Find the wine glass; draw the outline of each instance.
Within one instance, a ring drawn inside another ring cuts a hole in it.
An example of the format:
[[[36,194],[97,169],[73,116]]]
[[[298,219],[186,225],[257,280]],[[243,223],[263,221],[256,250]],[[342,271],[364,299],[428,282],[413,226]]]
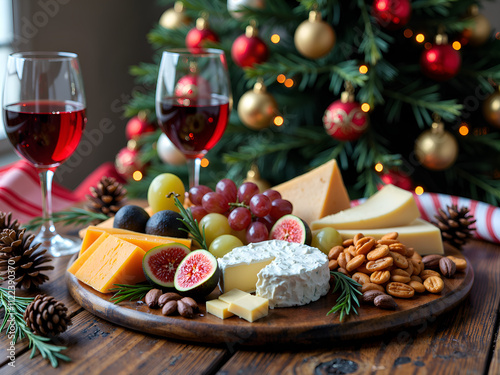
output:
[[[156,113],[160,127],[171,141],[186,157],[189,170],[189,187],[199,185],[199,177],[201,160],[208,151],[215,146],[222,136],[227,125],[229,113],[230,86],[225,55],[222,50],[214,49],[205,49],[195,52],[185,49],[176,49],[163,52],[159,69],[156,94]]]
[[[64,237],[57,233],[52,220],[52,205],[51,192],[53,175],[57,167],[73,154],[79,143],[86,123],[86,104],[81,73],[77,54],[62,52],[20,52],[9,55],[7,65],[3,96],[3,110],[5,131],[16,152],[36,168],[40,177],[42,196],[43,223],[40,231],[33,242],[40,242],[55,257],[72,254],[78,251],[81,242],[78,238]]]

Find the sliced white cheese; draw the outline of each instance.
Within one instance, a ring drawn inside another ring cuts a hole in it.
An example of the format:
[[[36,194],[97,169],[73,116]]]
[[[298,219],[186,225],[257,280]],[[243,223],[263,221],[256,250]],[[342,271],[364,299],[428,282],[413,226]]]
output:
[[[219,299],[213,299],[215,300],[210,300],[206,302],[206,312],[214,315],[221,319],[225,319],[230,317],[234,315],[233,313],[229,312],[228,307],[229,309],[229,304]]]
[[[357,233],[361,233],[366,236],[370,236],[379,239],[384,235],[393,232],[398,232],[398,240],[406,246],[414,248],[415,251],[421,255],[434,254],[443,254],[444,252],[440,229],[432,224],[422,219],[417,219],[405,226],[401,226],[385,228],[371,229],[339,229],[338,231],[342,237],[343,240],[353,238]]]
[[[243,297],[239,298],[229,305],[228,310],[232,313],[250,322],[254,322],[255,320],[259,319],[268,315],[268,299],[249,294]]]
[[[301,306],[317,300],[328,292],[330,276],[327,256],[316,248],[301,244],[277,240],[258,242],[236,248],[218,260],[222,272],[220,285],[222,292],[238,289],[249,292],[255,291],[257,296],[268,299],[270,308],[278,307]]]
[[[250,294],[239,289],[233,289],[219,296],[220,300],[225,302],[225,303],[229,304],[242,297],[249,295]]]
[[[421,216],[412,193],[392,185],[386,185],[361,204],[312,222],[311,229],[315,230],[327,227],[332,227],[338,230],[343,229],[354,229],[359,230],[391,227],[407,225]]]

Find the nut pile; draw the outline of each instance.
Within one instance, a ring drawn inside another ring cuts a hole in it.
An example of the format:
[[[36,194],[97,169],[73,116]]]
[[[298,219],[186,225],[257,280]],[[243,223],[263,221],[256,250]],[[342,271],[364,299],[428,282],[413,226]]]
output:
[[[422,257],[412,248],[407,247],[399,241],[397,231],[385,235],[378,240],[360,233],[356,234],[352,239],[345,240],[341,246],[336,246],[331,249],[328,256],[330,270],[340,272],[350,277],[362,285],[361,289],[362,293],[361,301],[385,309],[394,309],[398,306],[393,297],[402,298],[411,298],[417,293],[440,293],[444,288],[443,276],[450,278],[458,271],[466,270],[467,264],[465,259],[435,254]]]
[[[148,306],[150,308],[162,308],[162,315],[171,315],[178,314],[183,317],[188,318],[193,318],[195,310],[198,310],[198,305],[196,301],[189,297],[184,297],[174,292],[164,293],[158,289],[152,289],[145,295],[144,301]]]

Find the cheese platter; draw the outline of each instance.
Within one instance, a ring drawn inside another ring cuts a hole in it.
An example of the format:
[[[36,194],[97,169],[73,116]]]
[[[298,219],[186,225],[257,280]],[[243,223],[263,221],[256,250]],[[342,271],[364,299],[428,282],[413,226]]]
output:
[[[439,315],[454,308],[468,296],[474,281],[474,272],[468,261],[468,267],[462,272],[457,272],[454,277],[444,279],[445,286],[441,294],[426,294],[410,299],[398,299],[398,308],[393,311],[380,309],[376,307],[362,304],[358,310],[358,315],[351,314],[341,324],[338,315],[325,315],[335,303],[337,295],[330,293],[316,301],[304,306],[270,309],[268,316],[251,323],[235,316],[222,320],[206,312],[205,303],[199,303],[199,312],[191,319],[175,316],[163,316],[160,309],[150,309],[143,302],[125,301],[118,304],[109,301],[112,295],[100,293],[76,279],[72,274],[66,273],[67,285],[70,293],[77,303],[94,315],[115,324],[144,333],[175,339],[198,343],[227,344],[237,344],[253,346],[280,344],[290,344],[305,345],[355,339],[408,329],[417,329],[432,321]],[[463,258],[459,251],[447,245],[444,253]],[[220,292],[216,289],[206,300],[216,298]]]
[[[333,340],[354,339],[415,327],[454,307],[467,297],[473,285],[474,273],[468,261],[452,246],[444,246],[439,227],[421,219],[413,193],[388,184],[362,202],[352,205],[336,162],[332,160],[310,172],[263,192],[253,182],[243,182],[239,187],[230,179],[220,180],[215,189],[200,185],[185,191],[178,177],[171,174],[160,175],[151,182],[146,209],[129,204],[119,209],[114,218],[97,226],[90,226],[81,231],[82,247],[67,269],[67,284],[72,297],[88,311],[113,323],[142,332],[170,338],[202,343],[255,345],[282,344],[309,344]],[[308,189],[311,179],[315,180],[315,189]]]

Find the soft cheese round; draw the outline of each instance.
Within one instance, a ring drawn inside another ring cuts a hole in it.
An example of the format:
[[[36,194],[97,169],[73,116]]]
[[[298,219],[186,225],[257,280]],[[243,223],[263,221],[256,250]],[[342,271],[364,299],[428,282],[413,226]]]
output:
[[[248,264],[274,258],[271,263],[262,268],[257,274],[256,295],[269,299],[269,308],[280,307],[301,306],[317,300],[328,292],[330,276],[327,256],[318,249],[307,245],[277,240],[269,240],[236,248],[218,260],[223,274],[226,267],[236,266],[242,264]]]

